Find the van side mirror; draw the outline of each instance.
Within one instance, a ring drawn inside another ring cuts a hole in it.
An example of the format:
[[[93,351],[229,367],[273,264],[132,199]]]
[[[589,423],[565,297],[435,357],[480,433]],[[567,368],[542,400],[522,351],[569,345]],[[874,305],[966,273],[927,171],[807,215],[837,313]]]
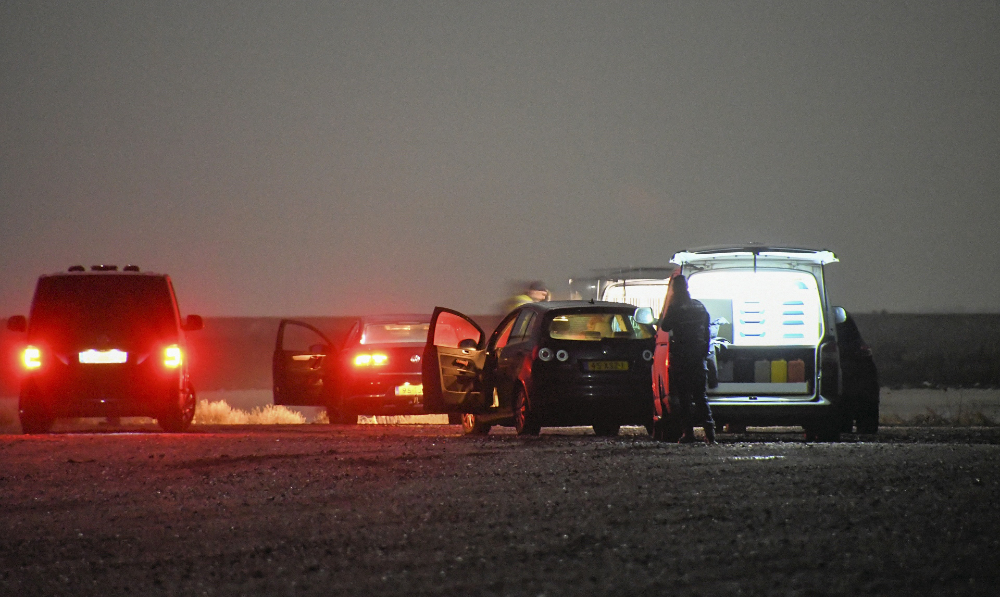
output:
[[[8,330],[15,332],[25,332],[27,328],[27,321],[25,317],[21,315],[17,315],[9,318],[6,324]]]
[[[836,324],[841,324],[847,321],[848,318],[846,310],[842,307],[836,306],[838,307],[834,307],[834,314]]]
[[[470,350],[475,349],[479,346],[475,339],[468,338],[461,340],[458,344],[458,348]]]
[[[640,324],[651,325],[655,322],[655,320],[652,308],[648,307],[643,307],[636,309],[634,316],[635,321]]]
[[[204,325],[203,320],[200,316],[196,315],[188,315],[186,319],[182,325],[182,329],[186,331],[197,331],[203,329]]]

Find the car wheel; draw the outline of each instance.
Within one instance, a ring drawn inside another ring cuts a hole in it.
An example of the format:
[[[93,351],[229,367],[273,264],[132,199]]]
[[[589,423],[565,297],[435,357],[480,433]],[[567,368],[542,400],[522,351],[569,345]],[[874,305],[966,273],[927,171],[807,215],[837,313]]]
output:
[[[19,417],[23,434],[43,434],[48,432],[54,423],[55,419],[44,406],[40,405],[29,395],[27,396],[22,396],[19,401]]]
[[[858,413],[857,422],[857,432],[860,434],[874,434],[878,433],[879,423],[879,406],[877,402],[873,405],[868,405],[867,408],[863,408],[862,412]]]
[[[676,443],[682,436],[684,432],[683,426],[678,416],[667,415],[663,420],[664,422],[664,428],[663,441],[670,443]]]
[[[358,417],[356,414],[346,413],[335,407],[328,406],[326,409],[328,418],[330,424],[351,425],[358,425]]]
[[[652,435],[654,440],[662,442],[676,443],[683,434],[683,429],[676,417],[673,417],[668,414],[664,414],[661,418],[654,423],[654,429]]]
[[[169,405],[166,410],[157,420],[158,424],[164,431],[174,433],[186,431],[192,423],[194,416],[197,402],[194,389],[190,384],[180,391],[176,402]]]
[[[537,414],[532,411],[528,397],[523,386],[519,386],[516,392],[515,399],[513,404],[514,416],[514,424],[517,435],[539,435],[541,426],[537,419]]]
[[[617,436],[620,430],[620,426],[605,422],[593,423],[593,429],[596,435],[602,437],[608,437]]]
[[[840,437],[839,421],[835,421],[805,426],[805,438],[807,442],[835,442],[839,441]]]
[[[493,425],[482,423],[480,420],[475,414],[466,413],[461,415],[461,423],[464,434],[469,435],[487,435]]]

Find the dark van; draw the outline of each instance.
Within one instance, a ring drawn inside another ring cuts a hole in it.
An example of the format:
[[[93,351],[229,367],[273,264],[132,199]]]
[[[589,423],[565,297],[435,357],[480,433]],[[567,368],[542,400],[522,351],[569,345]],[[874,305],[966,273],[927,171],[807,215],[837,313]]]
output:
[[[191,314],[182,322],[169,275],[145,273],[130,264],[120,272],[116,266],[72,267],[68,271],[39,277],[29,315],[9,317],[6,327],[13,331],[26,332],[26,344],[21,358],[24,371],[19,398],[19,414],[23,433],[46,433],[57,418],[145,416],[155,418],[164,430],[174,432],[185,431],[193,420],[196,402],[195,392],[190,380],[187,360],[185,332],[202,329],[202,318]]]

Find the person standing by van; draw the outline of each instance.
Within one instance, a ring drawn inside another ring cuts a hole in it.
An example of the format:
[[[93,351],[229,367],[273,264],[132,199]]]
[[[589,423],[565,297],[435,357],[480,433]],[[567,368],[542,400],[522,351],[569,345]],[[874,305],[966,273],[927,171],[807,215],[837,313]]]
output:
[[[686,279],[682,274],[671,278],[666,299],[667,306],[659,324],[660,330],[668,332],[670,337],[668,374],[670,395],[668,406],[671,416],[679,417],[684,431],[678,443],[691,443],[695,441],[693,430],[695,425],[704,427],[706,444],[715,444],[715,426],[706,396],[706,366],[710,337],[710,317],[704,305],[690,296]]]

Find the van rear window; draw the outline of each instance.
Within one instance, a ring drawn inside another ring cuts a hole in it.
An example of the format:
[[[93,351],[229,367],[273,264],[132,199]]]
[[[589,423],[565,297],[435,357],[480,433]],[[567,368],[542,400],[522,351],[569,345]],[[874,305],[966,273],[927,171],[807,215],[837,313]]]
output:
[[[801,346],[817,344],[823,333],[823,322],[820,296],[816,279],[806,272],[779,270],[717,270],[692,273],[689,277],[689,289],[692,297],[702,302],[708,311],[717,335],[737,346]]]
[[[370,323],[365,325],[363,334],[360,343],[365,344],[426,343],[430,323]]]
[[[60,346],[69,346],[100,341],[118,344],[157,341],[176,341],[177,322],[167,278],[156,276],[136,276],[76,275],[46,277],[39,280],[31,310],[29,336]]]

